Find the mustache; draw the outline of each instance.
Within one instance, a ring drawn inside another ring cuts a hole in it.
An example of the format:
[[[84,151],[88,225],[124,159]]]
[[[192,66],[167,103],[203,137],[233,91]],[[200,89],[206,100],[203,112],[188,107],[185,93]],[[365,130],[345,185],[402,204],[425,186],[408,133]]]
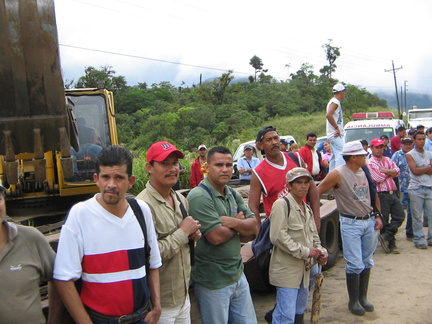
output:
[[[277,144],[273,146],[272,145],[271,149],[275,148],[279,148],[281,147]]]
[[[178,176],[178,173],[169,173],[171,174],[166,174],[165,177]]]
[[[119,191],[114,189],[115,190],[104,190],[104,193],[113,193],[118,195],[119,193]]]

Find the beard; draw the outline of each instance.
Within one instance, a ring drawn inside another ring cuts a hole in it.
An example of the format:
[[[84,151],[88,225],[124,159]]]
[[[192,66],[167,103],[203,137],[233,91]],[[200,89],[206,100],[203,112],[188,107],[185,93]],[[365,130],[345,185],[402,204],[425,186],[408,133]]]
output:
[[[114,205],[119,203],[121,199],[119,195],[119,192],[115,190],[113,191],[107,191],[109,190],[102,192],[102,198],[105,203],[109,205]],[[117,195],[115,196],[106,194],[108,193],[114,193]]]

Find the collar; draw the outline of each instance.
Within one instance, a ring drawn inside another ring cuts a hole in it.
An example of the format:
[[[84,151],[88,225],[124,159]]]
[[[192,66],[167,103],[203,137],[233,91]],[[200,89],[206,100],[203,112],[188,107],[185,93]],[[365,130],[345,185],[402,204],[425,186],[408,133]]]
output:
[[[146,188],[151,195],[157,200],[161,203],[165,204],[166,202],[165,200],[157,190],[151,185],[150,181],[148,181],[146,185]],[[170,195],[174,197],[175,195],[173,189],[170,190]],[[176,200],[178,199],[174,199],[174,201]]]
[[[18,234],[18,228],[16,224],[9,222],[8,223],[5,219],[3,222],[6,226],[8,234],[8,238],[7,241],[9,242],[13,240]]]

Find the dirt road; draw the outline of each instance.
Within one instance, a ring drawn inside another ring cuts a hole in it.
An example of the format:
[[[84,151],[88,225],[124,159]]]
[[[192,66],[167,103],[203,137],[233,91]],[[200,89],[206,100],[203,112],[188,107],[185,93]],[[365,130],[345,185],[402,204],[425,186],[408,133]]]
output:
[[[320,323],[350,323],[409,324],[432,323],[432,295],[432,247],[426,250],[420,250],[415,248],[412,242],[406,240],[404,230],[397,233],[397,244],[401,253],[397,255],[393,254],[385,254],[379,244],[374,258],[375,266],[372,271],[368,298],[375,305],[375,311],[362,316],[351,315],[347,307],[348,297],[345,282],[344,262],[342,254],[334,267],[324,273],[325,278],[322,289],[322,307],[320,315]],[[263,318],[265,312],[273,307],[275,299],[275,294],[260,295],[253,294],[253,298],[258,320],[258,323],[266,323]],[[192,294],[192,324],[200,323],[199,314]],[[305,323],[310,323],[310,314],[311,298],[309,298],[308,308],[305,315]]]

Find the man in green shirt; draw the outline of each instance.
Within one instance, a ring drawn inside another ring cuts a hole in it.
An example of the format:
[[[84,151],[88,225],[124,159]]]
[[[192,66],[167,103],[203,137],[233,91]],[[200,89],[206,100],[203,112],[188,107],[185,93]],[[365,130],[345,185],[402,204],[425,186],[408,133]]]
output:
[[[201,316],[202,323],[226,323],[231,322],[249,324],[257,323],[256,317],[247,281],[243,273],[243,265],[240,253],[240,243],[242,238],[256,234],[256,221],[254,215],[244,203],[242,197],[235,191],[227,186],[232,174],[233,166],[232,154],[228,148],[220,146],[212,148],[208,153],[206,171],[207,177],[200,185],[192,190],[188,196],[190,214],[200,222],[204,238],[198,241],[195,250],[195,264],[192,270],[192,278],[195,284],[194,290]]]

